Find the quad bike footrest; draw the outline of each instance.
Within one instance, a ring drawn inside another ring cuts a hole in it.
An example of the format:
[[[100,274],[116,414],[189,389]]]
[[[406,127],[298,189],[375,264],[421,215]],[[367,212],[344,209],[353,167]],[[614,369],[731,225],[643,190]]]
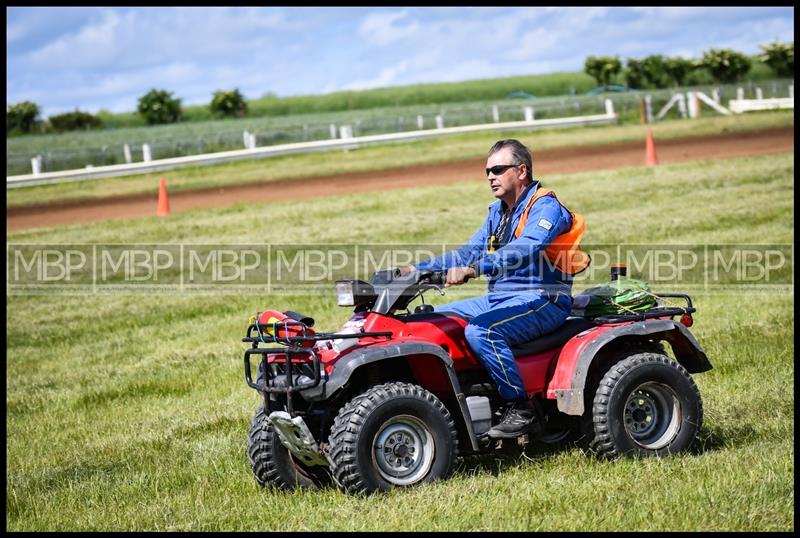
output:
[[[292,454],[300,459],[304,463],[309,466],[320,465],[328,466],[328,461],[323,457],[315,440],[304,421],[301,417],[291,417],[288,413],[281,411],[275,411],[270,414],[268,418],[277,433],[282,443]]]

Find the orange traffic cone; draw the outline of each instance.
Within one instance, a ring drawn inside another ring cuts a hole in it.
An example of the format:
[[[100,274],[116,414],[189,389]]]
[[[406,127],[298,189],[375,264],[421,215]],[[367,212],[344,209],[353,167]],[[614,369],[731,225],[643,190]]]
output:
[[[657,160],[655,145],[652,133],[652,129],[648,129],[647,133],[646,142],[646,166],[655,166],[658,162],[658,158]]]
[[[170,211],[168,196],[166,185],[164,177],[160,177],[159,193],[157,213],[158,216],[167,216]]]

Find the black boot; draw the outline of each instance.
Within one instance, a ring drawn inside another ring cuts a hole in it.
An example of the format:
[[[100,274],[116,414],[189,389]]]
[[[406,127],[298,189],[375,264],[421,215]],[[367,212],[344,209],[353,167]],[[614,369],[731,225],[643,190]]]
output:
[[[531,425],[535,422],[536,418],[535,410],[531,401],[527,399],[523,401],[512,402],[508,408],[502,421],[490,429],[487,434],[490,438],[497,439],[509,439],[518,437],[529,432]]]

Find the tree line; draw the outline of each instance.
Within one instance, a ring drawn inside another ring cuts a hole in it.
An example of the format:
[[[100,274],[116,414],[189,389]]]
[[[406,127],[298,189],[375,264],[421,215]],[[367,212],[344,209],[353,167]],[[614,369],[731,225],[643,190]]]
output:
[[[667,57],[655,54],[642,58],[627,58],[624,68],[619,56],[587,56],[584,65],[584,71],[596,80],[599,86],[606,88],[615,82],[622,83],[629,89],[657,89],[705,83],[719,83],[726,84],[738,82],[748,73],[754,61],[749,57],[731,49],[721,49],[711,48],[699,59],[688,59],[681,57]],[[755,58],[771,68],[779,78],[794,76],[793,52],[793,43],[783,43],[777,40],[761,46],[762,52]]]
[[[28,100],[7,106],[7,135],[30,133],[36,130],[45,133],[58,133],[68,131],[102,128],[103,122],[98,116],[77,110],[71,112],[50,116],[45,123],[39,120],[40,110],[36,103]],[[181,121],[182,117],[181,99],[173,96],[173,92],[161,89],[152,89],[138,99],[137,111],[149,125],[175,123]],[[231,117],[244,117],[247,111],[247,103],[237,87],[231,90],[219,90],[214,92],[209,108],[213,116],[220,118]]]
[[[600,87],[606,88],[616,83],[631,89],[650,89],[709,83],[733,83],[741,80],[753,66],[753,59],[731,49],[712,49],[704,52],[702,59],[695,60],[653,54],[644,58],[626,58],[624,67],[619,56],[588,56],[585,61],[584,72],[594,78]],[[77,110],[51,116],[45,121],[40,120],[40,108],[35,102],[23,101],[15,104],[7,105],[7,136],[36,132],[52,133],[103,128],[103,122],[99,116]],[[148,125],[175,123],[183,119],[182,101],[167,90],[153,88],[138,99],[137,112]],[[772,69],[777,77],[794,77],[793,42],[786,43],[776,40],[760,47],[762,52],[754,58]],[[216,90],[208,106],[213,117],[221,118],[244,117],[248,112],[248,105],[238,88],[230,90]]]

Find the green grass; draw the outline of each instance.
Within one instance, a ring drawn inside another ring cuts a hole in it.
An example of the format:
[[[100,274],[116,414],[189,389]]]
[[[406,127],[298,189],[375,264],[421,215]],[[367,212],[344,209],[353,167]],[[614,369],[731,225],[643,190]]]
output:
[[[280,493],[258,488],[245,455],[247,426],[260,398],[243,383],[240,338],[248,316],[267,307],[313,313],[321,329],[334,329],[348,313],[334,306],[333,292],[323,295],[163,295],[8,296],[7,301],[7,529],[16,531],[71,530],[467,531],[472,530],[656,530],[789,531],[794,530],[794,293],[710,289],[692,295],[698,309],[693,330],[715,368],[695,377],[704,400],[706,421],[697,450],[689,455],[649,460],[598,461],[574,449],[558,452],[536,451],[520,457],[471,457],[460,460],[454,477],[444,482],[367,498],[350,497],[334,489]],[[542,177],[564,202],[587,217],[587,243],[793,243],[793,154]],[[204,243],[271,242],[280,243],[459,242],[481,223],[491,197],[482,179],[463,183],[307,201],[181,212],[164,219],[152,218],[10,233],[8,242],[83,243],[135,242]],[[479,294],[482,281],[470,288]]]
[[[490,132],[445,136],[422,141],[371,146],[345,152],[341,151],[283,156],[250,161],[242,161],[199,167],[184,168],[158,173],[7,189],[7,207],[13,207],[65,200],[101,199],[105,197],[157,192],[159,177],[165,176],[170,192],[235,185],[301,177],[380,170],[392,166],[406,166],[470,158],[483,158],[488,148],[499,138],[518,138],[533,148],[535,164],[536,151],[560,147],[643,140],[647,128],[641,124],[511,132]],[[793,125],[794,120],[792,111],[776,111],[724,117],[702,117],[692,121],[680,120],[665,121],[652,127],[657,140],[722,132],[733,132]]]

